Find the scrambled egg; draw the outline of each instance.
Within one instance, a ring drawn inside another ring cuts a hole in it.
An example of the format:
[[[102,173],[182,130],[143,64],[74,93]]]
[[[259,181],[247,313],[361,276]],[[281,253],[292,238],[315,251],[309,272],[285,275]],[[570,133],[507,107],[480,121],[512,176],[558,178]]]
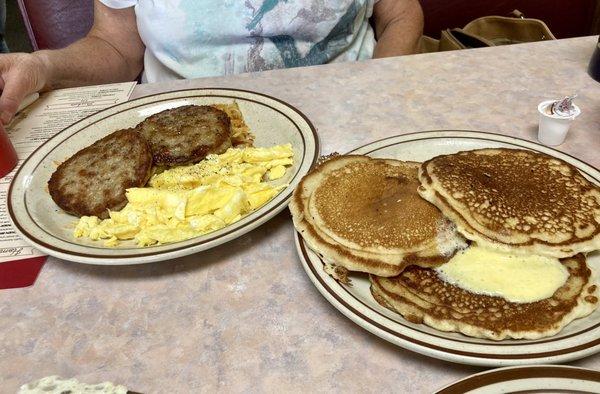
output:
[[[281,178],[285,175],[286,167],[293,164],[293,152],[290,144],[263,148],[231,148],[221,155],[210,155],[198,164],[173,168],[153,176],[145,188],[131,188],[126,191],[128,203],[121,211],[110,211],[110,218],[102,220],[95,216],[82,216],[74,229],[74,237],[86,237],[94,240],[105,239],[105,246],[117,246],[120,240],[134,239],[139,246],[146,246],[174,242],[188,239],[220,229],[239,220],[244,216],[262,206],[287,185],[275,186],[267,182]]]

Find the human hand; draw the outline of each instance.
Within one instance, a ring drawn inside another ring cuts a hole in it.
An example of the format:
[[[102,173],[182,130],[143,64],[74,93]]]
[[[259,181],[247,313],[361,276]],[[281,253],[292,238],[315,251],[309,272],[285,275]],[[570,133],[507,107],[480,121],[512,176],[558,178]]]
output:
[[[41,57],[35,54],[15,53],[13,54],[4,54],[0,55],[0,88],[2,91],[0,95],[0,121],[4,124],[8,124],[15,114],[21,102],[27,95],[40,90],[46,85],[48,70]]]

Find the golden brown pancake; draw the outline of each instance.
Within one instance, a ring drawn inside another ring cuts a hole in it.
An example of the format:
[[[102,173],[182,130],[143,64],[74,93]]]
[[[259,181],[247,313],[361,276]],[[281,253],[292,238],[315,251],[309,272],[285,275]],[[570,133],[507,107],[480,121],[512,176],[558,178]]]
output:
[[[364,156],[348,155],[334,157],[319,166],[302,179],[294,193],[290,206],[295,226],[311,248],[321,255],[328,263],[339,265],[353,271],[367,272],[383,276],[398,275],[408,264],[417,264],[429,267],[443,264],[456,248],[465,242],[436,208],[419,197],[416,191],[418,186],[417,175],[418,163],[374,159]]]
[[[455,154],[438,156],[422,164],[419,176],[422,186],[418,189],[421,196],[436,206],[457,225],[458,230],[467,238],[483,246],[507,251],[539,254],[558,258],[572,256],[578,253],[600,249],[600,188],[586,179],[575,167],[563,161],[541,153],[530,151],[498,148],[466,151]]]
[[[499,340],[508,338],[521,339],[536,339],[556,334],[565,326],[575,319],[588,315],[598,306],[598,290],[592,279],[583,254],[579,254],[573,257],[562,259],[561,263],[567,267],[569,276],[565,284],[555,292],[551,298],[529,303],[516,303],[510,302],[501,297],[475,294],[443,281],[434,270],[415,266],[408,267],[398,276],[391,278],[371,277],[371,291],[375,299],[383,306],[399,313],[406,319],[414,323],[422,323],[442,331],[459,332],[469,336]]]
[[[434,245],[442,217],[439,210],[419,196],[416,191],[420,184],[417,177],[419,163],[371,159],[366,161],[355,161],[347,165],[342,169],[330,172],[313,192],[309,204],[309,210],[320,229],[340,244],[352,248],[376,253],[391,254],[405,253],[425,249]]]

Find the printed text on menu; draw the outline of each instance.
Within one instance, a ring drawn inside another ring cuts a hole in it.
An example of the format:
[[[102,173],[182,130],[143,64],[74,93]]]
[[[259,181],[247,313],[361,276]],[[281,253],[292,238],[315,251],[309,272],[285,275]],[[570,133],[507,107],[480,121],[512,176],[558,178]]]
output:
[[[38,147],[44,142],[68,126],[103,109],[128,100],[135,86],[135,82],[123,83],[57,90],[42,95],[37,101],[17,115],[13,121],[7,126],[7,131],[19,157],[19,165]],[[16,234],[8,217],[7,209],[5,204],[10,183],[16,172],[16,169],[5,177],[0,179],[0,262],[20,259],[42,255],[42,253],[31,247]]]

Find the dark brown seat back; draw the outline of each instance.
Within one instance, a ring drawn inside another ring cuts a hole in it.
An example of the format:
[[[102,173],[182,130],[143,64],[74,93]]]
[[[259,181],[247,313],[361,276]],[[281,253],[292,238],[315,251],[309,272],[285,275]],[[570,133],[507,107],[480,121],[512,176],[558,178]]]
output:
[[[441,30],[449,28],[462,28],[470,21],[480,17],[492,15],[507,16],[516,8],[527,17],[540,19],[544,21],[557,38],[565,38],[592,34],[593,30],[594,10],[600,7],[598,0],[571,0],[567,2],[558,0],[428,0],[420,0],[424,12],[425,20],[424,34],[434,37],[439,38]]]
[[[53,49],[62,48],[82,37],[90,30],[93,22],[93,0],[17,0],[32,46],[34,50],[43,49]]]

